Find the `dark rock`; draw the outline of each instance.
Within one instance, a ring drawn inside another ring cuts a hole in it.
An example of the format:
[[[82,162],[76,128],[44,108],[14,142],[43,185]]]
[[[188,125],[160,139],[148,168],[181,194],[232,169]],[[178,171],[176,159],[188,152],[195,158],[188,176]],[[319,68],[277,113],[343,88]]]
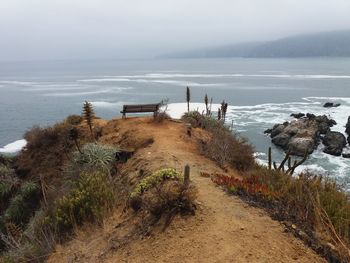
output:
[[[350,158],[350,153],[345,154],[344,152],[342,155],[343,158]]]
[[[350,117],[349,115],[348,120],[346,126],[346,131],[345,131],[349,136],[350,134]]]
[[[320,115],[322,116],[316,116],[314,119],[319,123],[325,123],[331,127],[332,127],[337,124],[335,120],[329,118],[325,115]]]
[[[272,129],[268,129],[264,131],[264,134],[270,134],[272,131]]]
[[[323,138],[323,144],[327,146],[332,144],[336,144],[341,146],[344,147],[345,147],[346,143],[346,139],[344,135],[343,134],[339,132],[331,131],[332,132],[328,132]]]
[[[325,153],[336,156],[341,156],[342,154],[342,150],[344,149],[337,147],[339,146],[332,145],[330,145],[326,147],[323,151]]]
[[[288,147],[289,142],[291,138],[287,133],[281,133],[272,138],[272,143],[273,143],[278,146],[279,146],[284,149],[287,149]]]
[[[346,130],[345,131],[348,135],[348,136],[347,140],[350,145],[350,117],[349,115],[348,120],[346,126]]]
[[[296,137],[291,139],[288,145],[288,148],[290,152],[290,154],[300,156],[304,156],[306,152],[310,155],[313,151],[316,145],[315,142],[315,140],[309,137],[310,138],[300,138]]]
[[[303,113],[293,113],[289,116],[296,118],[297,119],[301,119],[299,118],[305,117],[305,114]]]
[[[330,154],[336,156],[341,156],[343,149],[346,145],[346,139],[344,135],[342,133],[338,132],[330,131],[323,137],[322,141],[325,146],[326,146],[324,150],[325,153]]]
[[[334,107],[338,107],[341,105],[338,103],[327,102],[322,106],[326,108]]]
[[[282,124],[278,125],[277,126],[275,125],[272,130],[270,135],[271,137],[272,138],[273,138],[282,132],[285,128],[286,127]]]
[[[319,123],[318,126],[320,134],[324,134],[323,135],[327,134],[330,130],[329,124],[328,126],[327,123],[323,122],[321,123]]]
[[[307,112],[306,117],[309,119],[313,119],[317,116],[316,115],[308,113]]]

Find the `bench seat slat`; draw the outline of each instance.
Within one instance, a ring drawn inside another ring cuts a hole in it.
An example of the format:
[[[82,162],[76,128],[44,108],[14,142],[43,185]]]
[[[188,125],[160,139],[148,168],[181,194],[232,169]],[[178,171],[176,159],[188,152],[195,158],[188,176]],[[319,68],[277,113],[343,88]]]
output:
[[[123,111],[120,112],[124,114],[123,115],[124,117],[126,113],[134,113],[141,112],[139,113],[148,112],[152,112],[154,113],[158,111],[160,107],[160,104],[141,104],[137,105],[124,105],[123,107]]]

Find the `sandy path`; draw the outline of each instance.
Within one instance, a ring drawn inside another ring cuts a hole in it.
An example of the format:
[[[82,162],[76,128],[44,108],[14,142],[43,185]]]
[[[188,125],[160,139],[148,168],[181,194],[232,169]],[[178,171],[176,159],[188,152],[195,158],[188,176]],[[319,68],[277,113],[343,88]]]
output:
[[[284,229],[280,223],[271,219],[263,210],[249,206],[235,196],[229,196],[213,184],[209,178],[200,177],[200,171],[213,172],[221,172],[219,168],[212,162],[201,156],[197,153],[195,139],[187,136],[185,127],[182,123],[168,122],[156,125],[149,123],[147,119],[131,119],[123,122],[117,121],[117,125],[120,133],[132,130],[133,136],[152,136],[155,142],[148,148],[140,150],[140,154],[156,167],[164,165],[171,166],[181,169],[188,163],[191,167],[191,178],[198,188],[198,208],[195,216],[190,216],[185,218],[177,217],[164,232],[160,232],[145,239],[136,240],[121,248],[114,250],[109,248],[110,232],[120,219],[115,215],[107,220],[103,228],[91,230],[87,233],[81,233],[73,240],[62,247],[57,247],[57,253],[50,258],[49,262],[170,262],[326,262]],[[114,128],[115,124],[108,124],[106,130]]]

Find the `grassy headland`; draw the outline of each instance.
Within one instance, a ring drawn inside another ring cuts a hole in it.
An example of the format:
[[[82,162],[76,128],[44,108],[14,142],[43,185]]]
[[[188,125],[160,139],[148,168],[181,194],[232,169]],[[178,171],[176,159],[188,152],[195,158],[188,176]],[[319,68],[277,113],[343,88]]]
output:
[[[142,237],[148,236],[159,228],[165,229],[176,215],[194,215],[199,205],[196,201],[198,193],[198,181],[189,183],[188,177],[192,178],[193,169],[204,176],[210,176],[215,183],[224,187],[227,192],[241,197],[245,200],[264,207],[274,218],[284,221],[296,235],[329,260],[345,262],[349,259],[350,229],[350,208],[348,197],[332,180],[307,173],[294,176],[257,165],[254,160],[252,148],[248,142],[234,135],[232,129],[225,126],[224,119],[224,103],[221,117],[215,118],[209,113],[187,112],[180,123],[170,121],[164,113],[155,118],[136,118],[107,121],[94,118],[92,109],[84,109],[85,116],[70,116],[63,122],[47,128],[35,127],[25,134],[27,145],[16,158],[0,158],[1,194],[0,212],[1,250],[3,262],[44,262],[59,244],[66,244],[81,227],[87,224],[103,226],[105,220],[119,210],[123,215],[118,227],[118,238],[109,233],[109,240],[118,248]],[[192,167],[183,174],[184,160]],[[52,262],[58,259],[53,257]]]

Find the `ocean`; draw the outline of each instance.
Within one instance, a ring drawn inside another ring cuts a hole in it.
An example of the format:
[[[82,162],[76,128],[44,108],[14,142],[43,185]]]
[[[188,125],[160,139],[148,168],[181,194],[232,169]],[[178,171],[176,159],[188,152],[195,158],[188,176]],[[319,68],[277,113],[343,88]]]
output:
[[[185,89],[188,85],[191,90],[191,102],[202,103],[206,93],[215,103],[220,103],[223,99],[229,103],[228,116],[228,124],[232,123],[236,134],[249,139],[255,149],[257,158],[261,163],[266,163],[266,154],[268,147],[273,146],[274,157],[278,162],[283,156],[283,152],[271,144],[270,139],[262,132],[273,125],[292,119],[289,114],[298,112],[320,114],[327,114],[339,123],[332,129],[344,133],[346,120],[350,114],[350,58],[270,59],[236,59],[116,60],[54,61],[18,62],[0,62],[0,151],[11,148],[17,143],[12,143],[22,139],[24,132],[34,125],[47,126],[64,119],[69,114],[81,114],[82,103],[86,100],[92,102],[97,115],[108,119],[118,117],[123,104],[159,102],[164,99],[169,99],[169,109],[180,107],[185,100]],[[321,145],[300,169],[308,169],[337,178],[339,182],[350,185],[350,159],[323,154]],[[328,101],[342,103],[338,108],[323,108],[322,105]]]

